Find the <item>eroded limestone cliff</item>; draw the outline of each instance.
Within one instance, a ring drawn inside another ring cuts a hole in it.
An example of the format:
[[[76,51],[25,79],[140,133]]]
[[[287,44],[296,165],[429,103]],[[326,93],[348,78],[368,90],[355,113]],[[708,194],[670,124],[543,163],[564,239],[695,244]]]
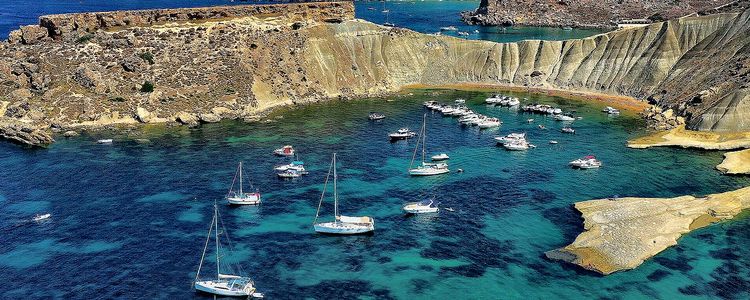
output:
[[[118,21],[97,22],[100,27],[84,26],[91,19],[75,15],[66,22],[58,21],[41,24],[65,24],[43,34],[34,29],[21,30],[12,35],[21,37],[0,46],[0,97],[4,98],[3,119],[21,123],[40,133],[77,127],[142,122],[177,122],[191,125],[200,122],[214,122],[223,118],[254,118],[259,112],[272,107],[339,97],[354,97],[394,92],[406,85],[474,83],[568,89],[648,98],[687,116],[695,128],[717,130],[750,130],[750,124],[742,121],[742,116],[749,114],[748,84],[750,12],[684,18],[640,28],[616,31],[584,39],[564,41],[525,41],[517,43],[497,43],[421,34],[405,29],[385,27],[354,19],[352,3],[314,3],[323,13],[312,13],[309,9],[264,14],[193,20],[178,15],[140,12],[135,15],[159,16],[154,23],[134,21],[125,13],[117,13]]]

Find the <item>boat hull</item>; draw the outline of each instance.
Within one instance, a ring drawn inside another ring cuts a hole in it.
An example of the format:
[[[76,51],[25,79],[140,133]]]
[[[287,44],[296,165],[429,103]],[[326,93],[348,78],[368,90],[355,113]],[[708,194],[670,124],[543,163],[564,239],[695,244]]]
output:
[[[446,168],[437,169],[429,168],[420,168],[416,169],[410,169],[409,171],[409,175],[414,176],[429,176],[446,174],[450,172],[450,170]]]
[[[206,293],[224,296],[239,297],[246,297],[251,295],[255,292],[255,288],[252,287],[239,290],[237,289],[229,289],[220,287],[221,285],[216,281],[212,281],[208,280],[206,281],[199,281],[195,282],[194,286],[197,291],[205,292]]]
[[[261,199],[260,195],[252,195],[254,196],[244,197],[228,197],[227,200],[229,204],[236,205],[257,205],[261,203]]]
[[[406,213],[411,214],[436,213],[440,210],[436,207],[424,207],[408,205],[403,207],[403,209]]]
[[[337,235],[352,235],[369,233],[374,231],[374,224],[358,224],[338,222],[330,222],[324,223],[315,224],[314,228],[317,233]]]

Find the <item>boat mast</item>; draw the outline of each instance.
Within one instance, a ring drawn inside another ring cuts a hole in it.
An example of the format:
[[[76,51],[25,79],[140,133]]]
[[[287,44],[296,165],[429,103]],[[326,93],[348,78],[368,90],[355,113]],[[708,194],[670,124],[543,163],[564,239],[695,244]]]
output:
[[[215,212],[214,210],[214,222],[215,230],[216,250],[216,259],[217,275],[217,279],[219,278],[220,272],[220,263],[219,258],[220,260],[219,249],[219,243],[218,230],[219,232],[218,223],[218,208],[216,202],[214,205]]]
[[[329,180],[333,166],[333,163],[331,163],[324,183],[323,191],[322,191],[318,207],[316,212],[316,216],[314,221],[313,224],[316,224],[318,219],[320,210],[322,206],[322,203],[324,199],[325,193],[327,189],[327,184]]]
[[[239,196],[242,197],[243,193],[243,185],[242,168],[242,162],[240,162],[239,165],[239,173],[240,179]]]
[[[334,201],[335,217],[335,221],[339,220],[338,219],[339,214],[338,209],[338,202],[337,185],[337,181],[336,160],[336,153],[334,153],[333,156],[333,165],[334,181],[333,185],[334,189]]]
[[[422,136],[422,160],[423,166],[425,161],[425,156],[426,132],[426,112],[423,117]]]
[[[214,228],[214,220],[212,220],[210,224],[209,233],[208,231],[207,237],[202,254],[198,270],[196,276],[195,280],[196,282],[199,280],[200,272],[201,271],[208,245],[209,244],[212,231]]]

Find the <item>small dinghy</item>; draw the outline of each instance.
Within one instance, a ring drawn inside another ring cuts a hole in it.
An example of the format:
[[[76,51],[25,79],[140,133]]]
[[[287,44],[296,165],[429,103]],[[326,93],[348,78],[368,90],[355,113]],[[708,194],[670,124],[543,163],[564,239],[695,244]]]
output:
[[[236,205],[257,205],[261,203],[261,195],[257,189],[253,192],[249,193],[243,192],[243,175],[242,162],[240,162],[231,186],[226,198],[229,204]],[[237,178],[239,174],[239,191],[234,191],[233,189],[235,181]],[[250,183],[251,188],[252,190],[252,183]]]
[[[294,156],[295,151],[292,146],[288,145],[286,145],[281,148],[277,149],[274,150],[273,153],[278,156]]]
[[[374,219],[368,216],[356,217],[343,216],[339,214],[337,184],[336,159],[336,154],[334,152],[330,169],[326,178],[313,225],[315,231],[319,233],[347,235],[368,233],[374,231]],[[334,214],[334,221],[330,222],[317,222],[319,217],[320,209],[324,200],[328,181],[331,175],[331,169],[333,174],[333,182]]]
[[[420,202],[409,203],[402,208],[406,213],[413,214],[432,213],[436,213],[439,211],[438,204],[431,199],[427,199]]]
[[[384,114],[375,112],[373,112],[368,115],[369,120],[375,121],[385,119],[386,116]]]
[[[442,153],[441,154],[435,155],[431,157],[431,160],[434,161],[439,161],[448,160],[449,158],[448,154]]]
[[[46,220],[52,217],[50,213],[45,213],[47,214],[39,214],[35,215],[32,219],[33,221],[38,222]]]
[[[532,123],[536,120],[533,119],[527,119],[527,123]]]
[[[563,127],[561,130],[562,133],[575,134],[575,130],[573,128],[569,127]]]
[[[111,144],[113,143],[113,139],[99,139],[101,140],[97,140],[97,144]]]
[[[550,139],[549,144],[558,144],[558,141],[552,140],[551,141]]]

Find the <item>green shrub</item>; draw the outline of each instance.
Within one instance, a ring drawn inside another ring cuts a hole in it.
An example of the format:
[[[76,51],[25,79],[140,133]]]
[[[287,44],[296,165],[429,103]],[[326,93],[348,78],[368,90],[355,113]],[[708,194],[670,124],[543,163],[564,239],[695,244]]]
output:
[[[150,93],[154,91],[154,87],[153,83],[149,81],[145,81],[142,86],[140,90],[142,92],[146,93]]]
[[[86,34],[84,35],[79,37],[76,41],[77,44],[82,44],[90,42],[94,37],[94,35],[92,34]]]
[[[154,57],[152,53],[148,52],[144,52],[139,55],[140,58],[152,65],[154,64]]]

